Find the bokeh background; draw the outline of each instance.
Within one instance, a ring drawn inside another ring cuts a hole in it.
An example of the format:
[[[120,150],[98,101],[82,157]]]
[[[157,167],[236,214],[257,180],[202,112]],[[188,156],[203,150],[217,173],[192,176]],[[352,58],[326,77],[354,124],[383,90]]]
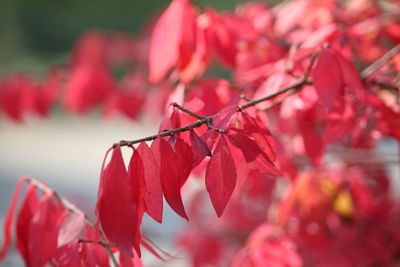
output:
[[[115,142],[122,139],[129,140],[156,133],[157,123],[144,120],[136,122],[122,118],[103,121],[96,112],[84,117],[63,113],[61,108],[56,108],[48,119],[29,118],[22,124],[17,124],[0,116],[0,222],[2,226],[16,180],[23,175],[29,175],[46,183],[64,196],[76,203],[90,214],[93,210],[96,197],[100,168],[106,149]],[[82,33],[92,29],[104,31],[119,31],[138,34],[147,21],[156,16],[168,5],[169,1],[161,0],[128,0],[108,1],[104,0],[90,1],[66,0],[2,0],[0,4],[0,77],[17,72],[27,72],[40,77],[50,66],[67,62],[72,46]],[[144,231],[162,248],[179,255],[179,251],[172,251],[172,236],[185,224],[182,220],[167,210],[165,214],[163,225],[159,225],[145,218]],[[232,0],[195,0],[197,4],[210,6],[218,10],[233,9],[236,4],[244,1]],[[0,266],[22,266],[19,256],[8,256]],[[151,256],[145,255],[145,262],[160,266],[160,261]],[[185,266],[183,259],[170,263],[174,266]],[[4,236],[0,233],[0,242]]]

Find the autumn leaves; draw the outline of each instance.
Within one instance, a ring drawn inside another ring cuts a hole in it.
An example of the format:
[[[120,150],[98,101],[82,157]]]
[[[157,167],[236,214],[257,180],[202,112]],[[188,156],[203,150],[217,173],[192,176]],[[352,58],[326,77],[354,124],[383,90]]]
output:
[[[205,185],[217,215],[221,216],[235,188],[237,178],[236,165],[243,161],[247,163],[250,168],[259,170],[271,175],[281,175],[273,163],[274,158],[273,141],[267,128],[245,112],[236,112],[236,108],[232,106],[220,112],[213,117],[211,129],[204,127],[198,130],[201,135],[192,129],[167,137],[156,137],[152,142],[150,148],[145,142],[141,142],[136,148],[130,146],[133,150],[129,165],[125,166],[120,145],[113,146],[111,158],[101,174],[98,200],[96,208],[99,223],[107,238],[123,253],[129,257],[133,257],[132,246],[140,256],[139,245],[141,241],[140,226],[144,212],[160,223],[162,222],[163,202],[163,197],[172,209],[179,215],[188,220],[181,194],[182,187],[186,182],[194,168],[201,164],[205,167]],[[174,121],[180,113],[172,112],[170,119]],[[234,125],[247,125],[245,130]]]

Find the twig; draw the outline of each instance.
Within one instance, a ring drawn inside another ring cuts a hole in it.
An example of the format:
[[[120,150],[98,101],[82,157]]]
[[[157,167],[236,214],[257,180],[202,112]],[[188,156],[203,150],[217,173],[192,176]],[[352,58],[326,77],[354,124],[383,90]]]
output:
[[[195,122],[186,126],[170,130],[165,131],[158,134],[139,139],[130,141],[127,141],[123,140],[119,142],[114,144],[113,147],[120,146],[131,146],[135,144],[147,141],[151,141],[157,138],[158,137],[162,137],[171,136],[175,134],[187,131],[189,131],[192,129],[199,127],[208,122],[211,121],[212,117],[213,116],[209,116]]]
[[[237,108],[236,111],[240,111],[252,106],[253,106],[265,101],[270,100],[276,97],[293,89],[297,89],[307,84],[311,84],[311,81],[307,79],[300,79],[290,86],[284,88],[272,94],[265,97],[254,100],[252,100],[245,104]]]
[[[202,116],[201,116],[191,111],[180,105],[176,103],[172,103],[171,105],[176,108],[200,120],[204,119],[206,117]]]
[[[311,72],[313,66],[320,54],[320,52],[319,51],[312,53],[312,58],[311,58],[309,66],[307,68],[304,73],[303,78],[303,79],[307,79],[309,76]]]
[[[120,146],[131,146],[138,143],[149,141],[151,141],[159,137],[163,137],[170,136],[183,132],[193,130],[191,129],[197,128],[205,124],[211,129],[217,130],[217,131],[221,132],[221,129],[214,128],[211,124],[212,118],[216,115],[210,115],[212,116],[203,117],[197,121],[191,124],[178,128],[161,132],[158,134],[139,139],[129,141],[123,140],[119,142],[114,144],[113,147]],[[289,86],[284,88],[268,96],[258,99],[249,101],[249,102],[237,108],[236,111],[241,111],[252,106],[254,106],[264,101],[270,100],[293,89],[297,89],[307,84],[311,84],[311,81],[307,79],[302,79]]]
[[[400,44],[398,44],[391,49],[380,58],[374,62],[366,68],[360,73],[360,76],[364,79],[371,75],[373,73],[382,66],[391,60],[391,58],[395,56],[396,54],[400,53]]]

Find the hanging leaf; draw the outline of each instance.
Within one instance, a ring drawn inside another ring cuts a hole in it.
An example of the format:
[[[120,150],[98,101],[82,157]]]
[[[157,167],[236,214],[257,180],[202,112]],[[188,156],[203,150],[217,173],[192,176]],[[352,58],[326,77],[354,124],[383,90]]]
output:
[[[133,241],[133,245],[136,251],[139,256],[141,255],[140,248],[140,239],[141,234],[140,231],[140,227],[145,209],[144,195],[145,193],[145,178],[144,167],[138,151],[134,149],[134,152],[131,158],[128,169],[128,176],[132,187],[133,195],[133,199],[137,208],[137,212],[133,218],[130,219],[134,221],[135,229],[134,237]]]
[[[216,212],[219,217],[221,216],[235,188],[237,175],[236,172],[236,168],[230,151],[224,135],[221,135],[214,152],[207,166],[206,171],[205,179],[207,191],[209,192],[212,203]]]
[[[194,130],[191,130],[190,133],[190,140],[192,144],[192,149],[198,153],[202,155],[211,157],[211,151],[207,144],[200,138]]]
[[[67,216],[68,212],[57,200],[54,200],[54,196],[52,192],[46,192],[41,203],[40,204],[30,223],[28,233],[28,251],[30,260],[29,264],[32,266],[43,266],[47,264],[56,256],[57,250],[57,241],[60,228],[63,222]]]
[[[175,153],[171,146],[167,141],[162,138],[158,138],[159,145],[160,163],[160,178],[165,198],[168,203],[175,212],[182,217],[188,220],[183,204],[180,190],[181,188],[182,181],[187,179],[187,177],[184,177],[185,171],[180,170],[180,165],[178,156]]]
[[[145,203],[146,211],[153,219],[160,223],[162,222],[163,204],[163,200],[161,184],[160,179],[160,168],[152,152],[145,142],[143,142],[138,146],[137,150],[140,155],[143,164],[145,185],[144,199]]]
[[[253,169],[257,169],[261,172],[270,175],[278,176],[282,175],[280,172],[266,154],[262,151],[257,143],[246,135],[244,132],[238,129],[231,128],[228,133],[228,137],[230,142],[235,146],[240,149],[243,154],[245,158],[246,162],[252,165]]]
[[[337,61],[333,53],[328,49],[323,49],[312,72],[312,76],[314,85],[323,105],[329,110],[333,105],[342,88],[343,84],[342,79],[341,70]]]
[[[122,156],[121,150],[119,146],[118,146],[113,149],[112,157],[106,168],[102,171],[98,199],[96,207],[99,222],[107,238],[123,253],[132,258],[132,248],[137,226],[137,221],[134,219],[137,217],[138,209],[137,203],[134,200],[134,194],[132,184],[129,179]]]
[[[194,50],[195,42],[193,35],[195,23],[195,14],[191,5],[187,0],[174,0],[164,12],[154,27],[151,38],[149,57],[149,78],[150,82],[155,83],[163,79],[170,69],[177,64],[180,59],[182,67],[189,63],[188,62]]]
[[[200,164],[203,159],[207,156],[211,157],[211,151],[207,144],[203,139],[198,136],[196,132],[192,129],[190,132],[190,140],[192,145],[193,157],[193,167],[195,167],[199,164]]]
[[[271,161],[275,161],[276,157],[275,151],[276,147],[275,141],[271,133],[266,126],[262,124],[259,120],[250,116],[246,113],[242,112],[243,122],[243,128],[247,133],[251,135],[263,151],[267,154]]]
[[[193,155],[192,150],[188,144],[182,139],[181,138],[177,138],[174,148],[177,161],[176,162],[177,167],[178,167],[180,179],[180,186],[182,187],[186,182],[188,178],[193,167]]]

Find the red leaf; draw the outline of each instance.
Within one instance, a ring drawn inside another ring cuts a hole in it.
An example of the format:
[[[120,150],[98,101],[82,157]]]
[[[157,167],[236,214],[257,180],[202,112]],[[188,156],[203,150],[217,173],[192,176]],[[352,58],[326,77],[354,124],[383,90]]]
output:
[[[81,243],[80,257],[81,257],[83,265],[89,267],[108,267],[110,266],[108,253],[104,247],[98,244],[93,244]],[[94,229],[90,226],[86,224],[85,231],[85,239],[88,240],[93,240],[96,238]]]
[[[298,114],[299,127],[300,133],[302,137],[304,146],[308,156],[316,166],[319,166],[323,157],[324,148],[324,144],[322,138],[318,132],[314,128],[314,121],[311,117],[314,111],[315,113],[314,109],[310,109],[312,110],[305,111]]]
[[[120,260],[120,267],[142,267],[143,265],[141,261],[139,256],[134,252],[134,257],[132,258],[127,257],[122,254],[121,253],[119,258]]]
[[[252,117],[247,114],[242,112],[243,119],[243,126],[244,130],[250,134],[254,139],[260,147],[268,156],[272,161],[275,161],[276,157],[275,150],[275,141],[270,131],[258,120]]]
[[[198,153],[202,155],[211,157],[212,154],[210,149],[207,145],[197,134],[194,130],[191,130],[190,133],[190,140],[192,144],[192,149]]]
[[[192,8],[187,0],[174,0],[164,12],[156,24],[152,33],[150,46],[149,59],[149,78],[150,82],[155,83],[161,80],[178,61],[180,56],[180,51],[184,36],[185,30],[184,20],[186,14],[193,14]],[[186,51],[183,50],[185,57],[189,57]]]
[[[338,63],[334,55],[331,51],[327,49],[323,49],[312,72],[313,83],[322,102],[326,106],[327,110],[331,108],[342,88],[342,77],[340,68]]]
[[[205,178],[206,186],[208,192],[209,192],[212,203],[216,212],[218,216],[221,216],[235,188],[237,175],[235,165],[230,151],[224,135],[221,135],[216,147],[214,153],[209,162],[207,166]]]
[[[137,253],[141,256],[140,247],[140,227],[145,208],[144,198],[145,190],[145,178],[144,167],[138,151],[135,150],[131,158],[128,169],[128,176],[130,181],[132,185],[133,193],[133,197],[135,204],[137,208],[137,212],[133,218],[130,219],[134,221],[135,228],[135,232],[133,241],[133,245]]]
[[[206,142],[201,139],[194,130],[190,130],[190,140],[192,145],[193,155],[193,167],[197,166],[203,159],[207,156],[211,157],[211,151]]]
[[[28,248],[30,260],[29,265],[34,266],[43,266],[50,262],[56,255],[57,251],[57,239],[59,230],[61,225],[67,216],[68,212],[58,201],[54,200],[54,196],[53,193],[45,193],[44,197],[30,223],[29,227],[28,244]]]
[[[79,252],[79,244],[77,240],[74,242],[72,242],[66,245],[61,247],[58,249],[55,261],[57,267],[81,266],[82,266],[81,262],[81,258]]]
[[[162,222],[163,204],[163,199],[160,178],[160,173],[159,166],[156,162],[156,160],[152,152],[146,143],[142,142],[138,147],[137,150],[139,153],[142,160],[144,171],[145,188],[144,197],[145,204],[146,208],[146,212],[154,219],[160,223]]]
[[[365,89],[361,78],[360,75],[355,67],[351,62],[341,55],[341,53],[337,51],[334,51],[336,60],[337,60],[341,70],[342,78],[343,76],[343,81],[346,85],[357,97],[361,102],[366,101]]]
[[[241,150],[245,158],[246,162],[252,165],[253,169],[257,169],[263,173],[270,175],[278,176],[282,175],[280,172],[268,157],[261,149],[257,143],[246,135],[241,131],[237,129],[230,129],[228,136],[229,139],[232,144]]]
[[[132,246],[136,232],[137,224],[136,218],[138,211],[138,207],[134,199],[132,184],[129,179],[122,156],[121,150],[119,146],[115,147],[110,161],[106,168],[102,172],[100,184],[99,193],[96,209],[99,221],[106,236],[120,251],[128,256],[132,257]]]
[[[71,110],[82,113],[88,112],[90,108],[92,108],[105,100],[105,98],[115,87],[113,79],[108,69],[101,65],[81,65],[73,69],[73,70],[66,85],[64,102],[66,107]]]
[[[184,185],[188,178],[193,167],[193,155],[192,150],[188,144],[182,139],[178,138],[176,142],[174,147],[177,160],[176,164],[178,165],[178,169],[180,173],[180,184],[181,188]]]
[[[227,107],[215,115],[212,120],[212,125],[217,128],[222,129],[224,129],[228,127],[231,122],[233,114],[235,113],[237,107],[234,105],[230,105],[232,106]]]
[[[7,213],[4,226],[4,240],[2,249],[0,251],[0,260],[4,258],[7,253],[11,240],[11,228],[15,211],[17,205],[17,201],[19,197],[23,183],[25,182],[27,178],[23,177],[19,179],[19,180],[14,191],[11,202],[10,207]]]
[[[16,224],[17,247],[24,260],[26,265],[29,265],[31,261],[31,257],[29,253],[29,246],[28,242],[29,238],[29,226],[34,215],[37,210],[39,205],[39,201],[37,195],[35,185],[29,184],[26,191],[25,197],[21,205],[19,213]]]
[[[183,204],[180,191],[181,187],[182,181],[188,178],[183,176],[186,174],[186,171],[180,169],[181,165],[180,158],[175,153],[170,145],[167,141],[162,138],[158,138],[159,142],[160,164],[160,178],[165,198],[168,203],[175,212],[182,217],[188,220]]]

